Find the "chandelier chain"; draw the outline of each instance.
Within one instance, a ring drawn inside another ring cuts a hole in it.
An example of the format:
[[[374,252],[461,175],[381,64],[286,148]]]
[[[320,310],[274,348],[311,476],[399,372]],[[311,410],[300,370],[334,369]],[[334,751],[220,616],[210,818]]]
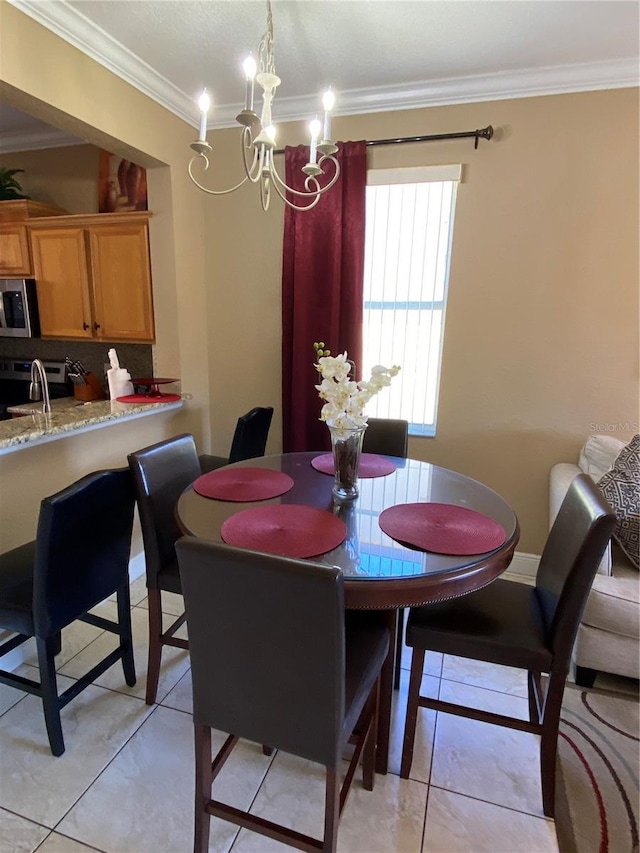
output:
[[[259,53],[260,71],[275,75],[275,50],[273,28],[273,22],[271,4],[270,0],[267,0],[267,29],[262,38],[259,49]]]

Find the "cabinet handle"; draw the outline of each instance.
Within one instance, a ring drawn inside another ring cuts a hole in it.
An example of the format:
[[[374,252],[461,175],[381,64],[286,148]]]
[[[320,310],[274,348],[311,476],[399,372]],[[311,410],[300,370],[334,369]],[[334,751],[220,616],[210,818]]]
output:
[[[94,328],[96,331],[100,329],[101,327],[99,323],[95,322],[94,323]]]
[[[83,330],[88,330],[90,325],[85,322],[83,322]]]

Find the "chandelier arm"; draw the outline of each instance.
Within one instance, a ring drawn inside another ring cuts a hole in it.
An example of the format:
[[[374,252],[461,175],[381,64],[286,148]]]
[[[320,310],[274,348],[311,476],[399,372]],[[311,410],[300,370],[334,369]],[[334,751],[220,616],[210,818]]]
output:
[[[261,205],[264,212],[268,211],[270,200],[271,183],[269,174],[262,175],[262,179],[260,182],[260,191]]]
[[[338,179],[340,175],[340,166],[337,160],[334,156],[330,155],[323,155],[318,161],[318,165],[322,168],[322,164],[325,160],[329,160],[333,163],[334,169],[334,175],[332,179],[325,186],[321,188],[321,193],[324,193],[334,185]]]
[[[251,131],[249,127],[244,127],[241,139],[241,144],[244,167],[247,179],[253,183],[257,183],[260,178],[259,155],[258,148],[252,143]],[[250,166],[247,154],[248,150],[252,150],[253,154]]]
[[[298,211],[306,211],[315,207],[320,200],[321,196],[319,192],[315,193],[297,193],[313,200],[307,205],[297,205],[290,201],[282,191],[280,185],[287,191],[291,189],[281,181],[274,181],[273,184],[276,192],[286,205],[291,208]]]
[[[278,173],[274,163],[272,166],[272,172],[275,184],[280,186],[285,191],[303,198],[308,198],[311,194],[321,196],[335,184],[340,174],[340,170],[338,162],[333,156],[325,155],[318,162],[318,166],[326,159],[331,160],[335,168],[335,174],[327,184],[321,187],[315,177],[309,176],[305,179],[305,191],[296,190],[288,186]],[[316,185],[316,189],[312,190],[308,189],[312,182]]]
[[[194,176],[192,170],[193,163],[199,157],[203,157],[205,161],[204,171],[209,168],[209,161],[205,154],[196,154],[191,159],[188,165],[188,172],[191,180],[197,187],[208,194],[215,195],[226,195],[236,190],[244,184],[248,179],[248,177],[243,178],[238,184],[225,190],[220,190],[218,191],[210,189],[201,184]]]

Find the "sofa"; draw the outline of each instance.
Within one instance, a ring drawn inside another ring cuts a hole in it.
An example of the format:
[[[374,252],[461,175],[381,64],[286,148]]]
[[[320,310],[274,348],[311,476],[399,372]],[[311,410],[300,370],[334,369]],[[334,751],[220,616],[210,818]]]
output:
[[[573,655],[576,671],[576,684],[585,687],[592,687],[598,672],[612,673],[636,679],[640,678],[640,575],[635,563],[616,541],[615,537],[608,546],[594,580],[577,635]],[[598,484],[604,475],[611,471],[626,443],[608,435],[594,435],[589,437],[582,449],[576,463],[562,462],[553,466],[550,473],[549,522],[553,523],[567,490],[574,477],[584,471]],[[601,485],[613,508],[618,510],[605,490],[605,480]],[[633,553],[637,554],[637,545],[632,545]]]

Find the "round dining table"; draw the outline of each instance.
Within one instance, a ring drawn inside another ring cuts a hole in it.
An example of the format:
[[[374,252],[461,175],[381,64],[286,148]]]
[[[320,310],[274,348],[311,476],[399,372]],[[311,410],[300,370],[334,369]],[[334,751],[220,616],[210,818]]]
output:
[[[403,607],[421,605],[463,595],[488,585],[509,567],[519,536],[518,519],[509,504],[496,492],[480,482],[459,473],[421,461],[392,457],[382,457],[391,471],[381,476],[359,477],[359,497],[347,503],[336,502],[332,496],[333,477],[313,466],[311,461],[322,454],[306,452],[275,455],[246,460],[224,468],[254,468],[268,469],[288,475],[294,483],[284,494],[258,502],[260,506],[273,504],[298,505],[324,510],[343,520],[347,535],[336,548],[308,559],[317,564],[340,567],[344,576],[346,609],[378,610],[394,638],[398,611]],[[500,526],[504,532],[503,542],[486,553],[447,554],[418,549],[388,536],[380,527],[379,518],[383,511],[400,505],[425,503],[451,505],[475,511]],[[217,542],[223,541],[221,529],[226,521],[244,510],[258,505],[255,501],[243,503],[236,500],[214,499],[199,494],[192,485],[179,498],[176,509],[177,522],[185,534]],[[382,773],[387,773],[393,682],[395,643],[390,642],[390,650],[382,671],[376,769]]]

